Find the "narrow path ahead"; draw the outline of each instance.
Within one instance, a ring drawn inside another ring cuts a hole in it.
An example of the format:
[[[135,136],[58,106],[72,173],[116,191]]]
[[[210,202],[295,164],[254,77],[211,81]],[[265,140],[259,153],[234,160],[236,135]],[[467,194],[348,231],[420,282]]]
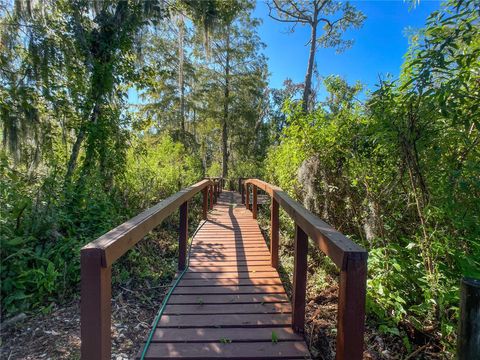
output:
[[[304,359],[310,357],[304,339],[291,330],[291,306],[276,269],[270,267],[270,254],[256,221],[252,219],[251,212],[245,209],[238,194],[231,192],[223,192],[208,219],[193,239],[190,257],[190,266],[171,296],[147,352],[145,359],[170,359],[174,358],[189,359]]]

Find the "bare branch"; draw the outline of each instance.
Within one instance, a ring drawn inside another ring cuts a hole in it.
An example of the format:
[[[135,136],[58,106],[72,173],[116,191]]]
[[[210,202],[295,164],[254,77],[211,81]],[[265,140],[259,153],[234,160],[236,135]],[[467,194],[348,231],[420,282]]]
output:
[[[281,19],[274,16],[269,13],[269,17],[270,17],[275,20],[280,22],[289,23],[302,23],[309,24],[309,22],[308,21],[300,20],[297,19],[293,20]]]

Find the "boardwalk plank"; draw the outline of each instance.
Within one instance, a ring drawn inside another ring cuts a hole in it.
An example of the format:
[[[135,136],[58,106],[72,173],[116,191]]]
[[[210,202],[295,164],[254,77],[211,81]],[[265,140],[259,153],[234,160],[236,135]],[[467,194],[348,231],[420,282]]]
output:
[[[216,278],[210,279],[183,279],[178,286],[179,287],[193,286],[197,287],[208,286],[226,286],[237,285],[241,286],[248,285],[281,285],[282,283],[280,279],[276,277],[268,277],[264,278],[248,278],[244,279],[236,278],[228,278],[220,279]]]
[[[187,338],[189,342],[220,342],[220,338],[229,339],[233,342],[271,342],[273,332],[279,341],[301,341],[302,337],[292,331],[291,327],[277,328],[267,328],[216,328],[194,329],[180,329],[156,328],[153,338],[153,342],[185,342]]]
[[[174,290],[173,294],[254,294],[258,293],[271,294],[281,294],[285,293],[284,289],[282,285],[257,285],[255,286],[222,286],[220,287],[216,286],[194,287],[178,287]]]
[[[270,261],[261,259],[262,260],[252,259],[246,260],[240,260],[236,261],[222,260],[198,261],[194,260],[190,262],[190,267],[197,267],[201,266],[204,267],[208,267],[239,266],[239,265],[244,266],[270,266]]]
[[[179,305],[167,305],[163,314],[171,315],[190,314],[260,314],[291,313],[291,305],[288,303],[262,303],[234,304],[231,303],[227,304],[217,304],[213,305],[203,304]]]
[[[278,277],[277,273],[271,269],[272,270],[266,271],[246,272],[229,271],[231,272],[214,273],[206,272],[207,273],[195,272],[188,272],[184,275],[183,279],[212,279],[231,278],[242,279],[247,278],[252,279],[257,278],[274,277]]]
[[[236,266],[191,266],[189,271],[194,272],[231,272],[235,271],[242,272],[251,272],[266,271],[270,271],[275,268],[273,268],[269,265],[249,265],[247,266],[240,265]]]
[[[280,342],[275,344],[266,342],[246,343],[229,343],[225,344],[219,343],[204,343],[200,344],[196,343],[152,343],[148,349],[146,359],[286,359],[304,359],[308,351],[304,341],[299,341],[295,342]]]
[[[177,328],[181,327],[186,328],[208,328],[231,327],[264,327],[287,326],[291,324],[291,314],[281,314],[278,313],[274,314],[217,314],[211,315],[195,314],[187,316],[177,315],[164,315],[156,327],[172,327]]]
[[[210,304],[233,303],[259,303],[282,302],[289,302],[288,298],[286,294],[245,294],[239,295],[235,294],[231,295],[220,295],[217,294],[213,295],[171,295],[169,302],[171,304]]]

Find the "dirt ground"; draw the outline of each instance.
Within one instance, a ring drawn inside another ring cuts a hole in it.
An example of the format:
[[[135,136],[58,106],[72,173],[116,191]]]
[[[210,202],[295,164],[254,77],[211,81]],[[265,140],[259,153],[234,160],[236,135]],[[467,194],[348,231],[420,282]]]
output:
[[[24,359],[29,360],[46,359],[80,359],[80,314],[79,303],[76,301],[57,308],[47,315],[38,315],[34,317],[29,317],[1,331],[2,343],[0,354],[0,359]],[[112,359],[120,360],[133,358],[139,350],[140,345],[146,338],[155,314],[159,307],[162,296],[158,296],[159,301],[149,300],[151,304],[147,304],[143,301],[139,301],[135,292],[127,289],[122,289],[112,298]]]

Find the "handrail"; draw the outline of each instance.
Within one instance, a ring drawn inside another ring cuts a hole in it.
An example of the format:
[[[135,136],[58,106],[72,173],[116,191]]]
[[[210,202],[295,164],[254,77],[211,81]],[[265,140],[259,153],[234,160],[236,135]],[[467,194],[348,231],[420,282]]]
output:
[[[336,230],[309,211],[302,205],[293,199],[284,191],[280,188],[260,180],[256,179],[249,179],[244,183],[253,185],[264,191],[276,200],[289,215],[307,234],[327,256],[329,256],[332,260],[339,268],[343,269],[346,265],[345,261],[347,257],[357,257],[360,259],[367,258],[367,251],[362,247],[358,245]]]
[[[340,268],[339,295],[337,327],[336,359],[361,359],[363,354],[365,317],[366,282],[367,270],[367,251],[330,226],[289,196],[285,191],[278,187],[257,179],[249,179],[244,182],[246,198],[245,204],[247,209],[251,209],[253,218],[257,218],[257,188],[264,191],[272,198],[271,205],[270,250],[272,267],[278,268],[279,226],[279,207],[280,205],[295,222],[295,245],[292,305],[292,328],[298,332],[303,332],[305,319],[305,301],[307,268],[308,236],[312,239],[320,250],[329,257]],[[252,203],[250,206],[250,197],[249,186],[252,186]]]
[[[110,266],[127,251],[146,235],[150,231],[168,216],[174,212],[181,204],[190,199],[205,188],[212,185],[212,180],[203,180],[195,184],[178,192],[120,225],[83,247],[81,251],[86,251],[92,249],[99,249],[102,253],[102,266],[106,267]]]
[[[214,196],[214,202],[216,203],[217,194],[219,194],[223,191],[224,183],[224,178],[220,177],[211,177],[207,179],[209,179],[213,182],[215,198]]]
[[[203,218],[207,219],[207,210],[212,208],[220,189],[218,182],[206,179],[180,191],[113,229],[85,246],[81,250],[81,358],[91,360],[99,359],[103,360],[111,358],[111,268],[114,262],[141,240],[144,236],[178,208],[180,209],[179,247],[178,269],[183,270],[186,265],[188,230],[188,201],[199,192],[203,191]]]
[[[244,180],[248,180],[250,178],[246,177],[239,177],[238,180],[238,191],[241,195],[242,204],[245,204],[245,191]]]

